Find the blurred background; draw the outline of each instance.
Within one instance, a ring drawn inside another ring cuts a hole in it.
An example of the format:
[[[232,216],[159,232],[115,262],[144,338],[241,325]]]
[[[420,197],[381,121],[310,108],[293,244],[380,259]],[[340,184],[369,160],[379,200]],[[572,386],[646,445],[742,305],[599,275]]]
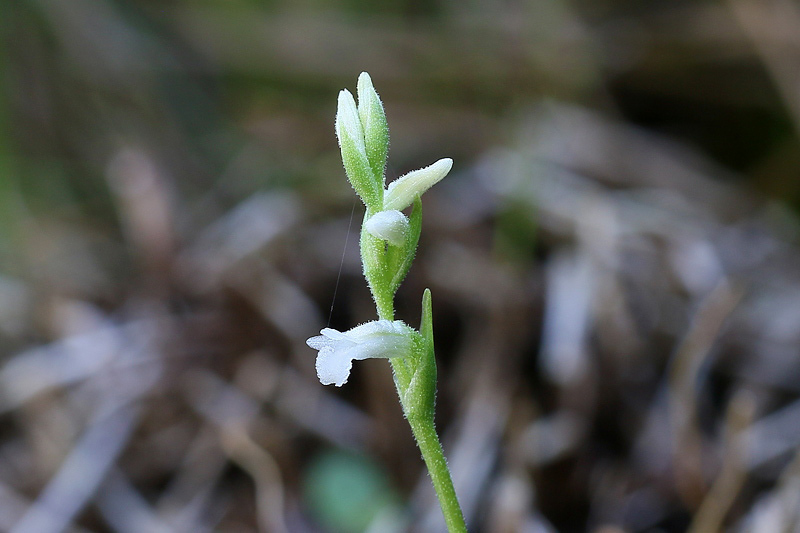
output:
[[[800,532],[800,6],[791,0],[431,0],[13,0],[0,4],[0,530],[16,533],[83,532],[442,532],[440,511],[399,405],[386,360],[361,361],[342,389],[319,385],[306,339],[327,325],[344,330],[376,317],[361,271],[357,235],[363,210],[344,177],[333,128],[337,92],[368,70],[385,104],[392,138],[387,175],[389,179],[447,156],[456,160],[451,175],[425,195],[422,236],[415,264],[397,296],[398,318],[418,327],[422,290],[432,288],[439,375],[437,422],[470,529],[474,532]]]

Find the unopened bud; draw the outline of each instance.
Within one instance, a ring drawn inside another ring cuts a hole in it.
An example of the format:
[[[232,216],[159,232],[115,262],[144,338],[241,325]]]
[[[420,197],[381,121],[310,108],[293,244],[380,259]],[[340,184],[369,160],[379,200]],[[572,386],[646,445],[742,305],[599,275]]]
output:
[[[389,184],[384,197],[384,210],[401,210],[411,205],[416,197],[421,195],[447,175],[452,167],[453,161],[449,158],[444,158],[427,167],[410,172]]]
[[[367,206],[373,209],[380,209],[382,205],[383,185],[382,177],[376,179],[367,155],[363,128],[353,96],[348,90],[342,90],[339,94],[337,115],[335,125],[343,162],[348,178],[351,184]]]
[[[364,133],[355,101],[352,94],[345,89],[340,91],[338,98],[338,106],[335,123],[336,131],[340,146],[344,144],[344,140],[351,140],[357,149],[366,156],[366,149],[364,139]]]
[[[397,210],[386,210],[378,213],[369,218],[365,224],[365,229],[374,236],[386,241],[395,246],[402,246],[406,241],[409,230],[409,222],[405,215]]]
[[[366,72],[362,72],[358,79],[357,89],[358,99],[358,112],[363,129],[367,156],[376,179],[380,181],[382,187],[385,166],[388,152],[389,136],[388,127],[384,109],[379,97],[375,90],[370,77]]]

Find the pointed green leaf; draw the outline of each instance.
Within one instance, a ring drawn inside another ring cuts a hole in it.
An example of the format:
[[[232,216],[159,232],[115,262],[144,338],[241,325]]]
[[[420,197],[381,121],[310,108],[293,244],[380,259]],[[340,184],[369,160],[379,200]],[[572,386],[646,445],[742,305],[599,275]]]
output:
[[[427,349],[433,354],[434,349],[433,333],[432,314],[432,297],[430,289],[426,288],[423,295],[421,315],[420,332]]]
[[[427,419],[433,420],[435,409],[436,386],[437,374],[433,336],[431,291],[427,288],[423,294],[419,344],[415,343],[415,357],[413,361],[413,375],[403,395],[404,399],[403,403],[406,416],[411,420]]]

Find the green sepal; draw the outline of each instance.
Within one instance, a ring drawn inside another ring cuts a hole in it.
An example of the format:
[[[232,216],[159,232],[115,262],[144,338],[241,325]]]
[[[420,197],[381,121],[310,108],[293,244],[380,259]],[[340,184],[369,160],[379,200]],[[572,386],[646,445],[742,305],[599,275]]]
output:
[[[389,133],[385,112],[381,101],[373,86],[371,79],[365,71],[359,77],[357,86],[358,104],[358,113],[363,127],[367,157],[375,178],[383,188],[384,182],[384,172],[388,155]]]
[[[353,188],[360,197],[367,208],[378,211],[382,208],[383,200],[383,181],[376,179],[366,155],[359,150],[354,140],[348,135],[341,135],[339,140],[343,163],[348,178]]]
[[[419,337],[415,337],[414,350],[411,360],[406,363],[405,380],[398,380],[398,387],[405,415],[410,420],[434,420],[437,373],[433,335],[431,291],[427,288],[423,294],[421,320]]]
[[[408,272],[414,259],[421,231],[422,217],[422,206],[420,197],[418,195],[414,201],[414,206],[412,212],[409,217],[409,229],[405,243],[402,247],[398,247],[389,245],[387,252],[387,261],[391,273],[390,286],[392,294],[395,294]]]

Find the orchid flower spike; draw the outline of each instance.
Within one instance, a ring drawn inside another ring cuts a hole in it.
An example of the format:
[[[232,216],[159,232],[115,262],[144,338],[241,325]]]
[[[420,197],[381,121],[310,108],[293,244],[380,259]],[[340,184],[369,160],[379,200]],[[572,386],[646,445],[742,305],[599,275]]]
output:
[[[399,212],[408,207],[420,196],[449,173],[453,163],[452,159],[444,158],[427,167],[410,172],[395,180],[386,189],[384,172],[388,151],[389,137],[384,108],[368,74],[363,71],[359,77],[357,89],[358,103],[346,88],[339,93],[335,127],[347,176],[354,189],[372,213],[391,211]],[[366,228],[369,233],[396,246],[400,246],[405,242],[403,235],[406,220],[393,213],[378,218]]]
[[[329,328],[321,329],[321,335],[307,339],[307,345],[319,352],[316,361],[316,368],[319,380],[324,385],[334,384],[341,387],[347,380],[352,366],[352,361],[370,358],[390,358],[411,355],[415,337],[419,337],[419,333],[401,321],[378,320],[366,323],[344,332]]]
[[[357,101],[348,90],[339,93],[335,127],[346,174],[351,185],[366,207],[360,242],[363,271],[373,297],[379,319],[363,324],[344,332],[326,328],[306,341],[309,347],[318,351],[316,362],[317,375],[322,384],[341,386],[348,380],[354,360],[373,358],[390,358],[395,383],[404,415],[411,426],[439,499],[449,533],[468,533],[434,423],[436,388],[436,365],[433,334],[431,293],[426,289],[423,295],[419,332],[400,321],[395,321],[394,298],[412,263],[419,239],[422,222],[422,194],[449,174],[453,164],[450,158],[441,159],[429,166],[401,176],[386,187],[385,172],[389,141],[389,133],[384,108],[368,74],[363,72],[358,78]],[[407,217],[402,211],[414,205]]]

